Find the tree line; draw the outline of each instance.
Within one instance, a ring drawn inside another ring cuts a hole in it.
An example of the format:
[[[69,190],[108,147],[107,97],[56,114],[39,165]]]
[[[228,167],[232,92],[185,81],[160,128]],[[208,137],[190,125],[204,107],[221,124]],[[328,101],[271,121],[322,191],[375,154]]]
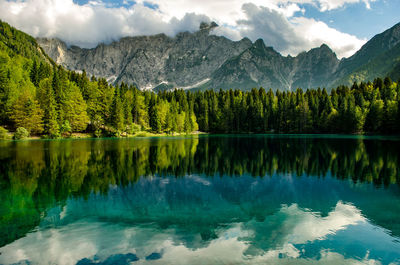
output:
[[[219,133],[265,133],[269,132],[284,133],[375,133],[392,134],[400,132],[400,96],[399,85],[388,78],[383,79],[377,78],[371,83],[354,83],[352,87],[342,86],[331,90],[329,94],[326,89],[314,89],[290,91],[267,91],[263,88],[246,91],[237,90],[219,91],[210,90],[193,92],[180,90],[158,92],[141,91],[133,86],[123,85],[112,86],[103,78],[88,78],[85,72],[79,73],[68,71],[59,66],[51,67],[48,63],[33,61],[31,65],[20,58],[15,59],[0,53],[1,66],[0,71],[0,124],[11,129],[24,128],[29,134],[56,137],[68,135],[74,132],[88,132],[98,136],[117,136],[145,131],[170,134],[175,132],[188,133],[199,130],[204,132]]]
[[[70,135],[75,132],[85,132],[98,136],[112,136],[131,135],[142,131],[171,134],[198,131],[213,133],[365,133],[399,134],[400,130],[400,89],[399,82],[392,82],[388,76],[384,79],[378,78],[371,82],[354,83],[351,87],[341,86],[329,92],[325,89],[313,89],[290,91],[275,91],[255,88],[250,91],[230,90],[185,91],[181,90],[153,92],[140,90],[131,85],[121,84],[116,86],[110,85],[105,78],[88,77],[84,71],[78,72],[69,71],[53,62],[41,49],[32,37],[1,22],[0,27],[0,138],[8,137],[6,129],[15,131],[15,136],[40,135],[54,138]]]
[[[396,134],[400,132],[400,86],[387,77],[383,81],[380,77],[371,82],[354,83],[351,87],[345,86],[339,86],[329,92],[324,88],[290,91],[279,91],[266,90],[262,88],[246,92],[238,90],[196,92],[194,96],[195,100],[194,109],[200,130],[208,132],[217,132],[240,133],[245,132],[264,133],[268,132],[287,133],[353,133]]]
[[[33,61],[31,66],[26,67],[26,61],[9,57],[5,54],[0,53],[0,60],[6,62],[0,70],[1,88],[0,93],[1,97],[0,124],[12,130],[23,127],[29,134],[53,137],[65,136],[75,132],[89,132],[97,136],[119,136],[123,134],[133,134],[140,131],[150,131],[156,133],[190,132],[199,130],[194,111],[193,96],[181,91],[176,91],[172,96],[164,97],[148,91],[142,92],[134,87],[123,84],[116,86],[109,85],[105,79],[88,78],[85,72],[79,73],[66,70],[60,66],[51,67],[48,63]],[[9,66],[8,70],[4,65]]]

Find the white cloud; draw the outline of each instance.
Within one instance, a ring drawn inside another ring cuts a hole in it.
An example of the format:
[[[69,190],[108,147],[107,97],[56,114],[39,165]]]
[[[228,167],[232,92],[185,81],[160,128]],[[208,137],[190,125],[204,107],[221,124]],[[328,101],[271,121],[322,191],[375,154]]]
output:
[[[238,28],[242,36],[247,36],[254,41],[259,38],[263,38],[267,46],[271,46],[284,54],[292,53],[297,53],[309,48],[304,46],[307,44],[303,36],[297,32],[295,28],[283,14],[275,10],[264,7],[259,7],[253,4],[243,4],[243,10],[246,15],[246,19],[240,20],[238,22],[239,27]]]
[[[246,18],[237,21],[237,27],[227,32],[222,30],[217,30],[215,34],[222,35],[227,35],[232,38],[236,36],[247,36],[253,41],[259,38],[263,39],[267,46],[271,46],[280,52],[285,55],[289,54],[294,56],[301,52],[321,45],[325,43],[334,50],[339,58],[351,56],[354,53],[366,42],[366,39],[359,39],[352,35],[341,32],[333,28],[329,27],[326,23],[312,19],[303,17],[288,17],[283,13],[270,8],[257,6],[253,4],[244,4],[242,8]]]
[[[339,57],[348,56],[355,52],[366,41],[351,35],[343,33],[330,27],[325,23],[304,17],[305,10],[299,5],[304,4],[311,4],[323,11],[339,8],[347,4],[364,2],[367,7],[376,0],[232,0],[228,2],[224,0],[206,0],[202,1],[192,0],[158,0],[146,1],[159,7],[155,9],[147,8],[144,0],[140,0],[129,8],[121,7],[111,7],[99,1],[91,1],[84,5],[79,5],[70,0],[0,0],[0,18],[22,30],[36,37],[57,37],[71,44],[87,48],[96,46],[100,42],[109,42],[125,36],[148,35],[162,33],[172,36],[181,31],[196,31],[201,21],[216,21],[220,26],[214,34],[223,35],[236,40],[247,36],[254,41],[259,38],[263,38],[266,43],[284,54],[295,55],[300,52],[326,43],[336,52]]]
[[[371,3],[377,1],[375,0],[318,0],[320,8],[320,9],[322,12],[335,9],[340,8],[347,4],[351,4],[363,2],[366,6],[366,8],[370,9],[370,5]]]
[[[205,0],[201,1],[195,0],[167,0],[169,1],[161,0],[151,0],[150,2],[157,4],[162,12],[169,15],[171,17],[183,17],[186,12],[193,12],[201,14],[206,14],[211,17],[218,18],[227,23],[234,24],[236,20],[243,18],[242,13],[240,10],[243,4],[250,3],[255,5],[268,7],[289,15],[293,15],[292,11],[301,11],[298,6],[298,4],[311,4],[319,8],[322,12],[339,8],[349,4],[365,3],[366,7],[370,9],[370,3],[377,1],[375,0],[231,0],[228,2],[225,0]],[[147,0],[138,0],[139,4]]]
[[[360,39],[352,35],[345,33],[339,31],[335,29],[330,27],[323,22],[308,18],[298,17],[291,20],[294,26],[296,32],[301,33],[309,48],[315,47],[325,43],[336,52],[339,58],[344,57],[348,57],[355,53],[368,40],[364,39]]]
[[[12,25],[36,37],[57,37],[69,43],[83,47],[93,47],[100,42],[108,42],[119,39],[124,36],[147,35],[162,33],[173,35],[183,30],[193,31],[197,30],[201,21],[209,21],[208,17],[204,15],[199,15],[192,13],[186,13],[181,19],[173,18],[166,22],[165,17],[162,13],[146,7],[142,4],[138,4],[131,8],[116,7],[112,8],[106,6],[97,1],[91,1],[87,4],[82,6],[76,4],[71,0],[31,0],[23,1],[19,0],[10,2],[5,0],[0,0],[0,18],[6,21]]]

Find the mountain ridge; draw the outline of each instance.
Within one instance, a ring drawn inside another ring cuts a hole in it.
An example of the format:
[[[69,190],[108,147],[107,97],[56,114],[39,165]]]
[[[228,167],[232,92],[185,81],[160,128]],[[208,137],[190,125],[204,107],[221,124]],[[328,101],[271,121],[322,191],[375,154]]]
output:
[[[110,44],[101,44],[91,49],[82,49],[76,46],[69,47],[59,39],[37,39],[39,43],[46,53],[58,63],[71,70],[85,70],[88,74],[103,77],[114,84],[123,82],[134,85],[141,89],[160,90],[175,88],[192,89],[225,89],[236,88],[248,90],[254,87],[261,87],[285,90],[292,90],[299,87],[306,88],[312,88],[323,87],[332,88],[342,83],[349,84],[355,81],[368,81],[370,78],[389,74],[396,76],[392,72],[396,61],[400,56],[400,51],[395,50],[393,66],[386,67],[384,72],[371,69],[374,65],[384,64],[387,53],[400,43],[400,23],[385,31],[375,36],[351,57],[339,60],[334,52],[325,44],[300,53],[296,56],[283,56],[272,47],[267,47],[262,39],[258,39],[253,43],[247,38],[237,41],[232,41],[225,37],[213,35],[213,31],[218,25],[214,23],[202,23],[199,30],[193,33],[185,32],[178,33],[175,37],[169,37],[164,34],[160,34],[149,36],[125,37]],[[363,66],[369,73],[360,74]]]

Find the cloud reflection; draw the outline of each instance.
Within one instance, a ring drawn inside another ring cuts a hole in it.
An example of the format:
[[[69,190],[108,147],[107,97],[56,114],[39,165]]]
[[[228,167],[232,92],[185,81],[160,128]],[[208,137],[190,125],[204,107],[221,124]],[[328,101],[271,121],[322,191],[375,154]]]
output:
[[[182,240],[183,236],[177,228],[160,229],[153,224],[139,225],[103,222],[98,220],[84,219],[58,227],[52,228],[43,227],[12,243],[0,249],[0,263],[11,264],[27,260],[33,264],[75,264],[80,261],[93,262],[85,264],[101,264],[107,260],[135,256],[138,260],[131,260],[131,264],[282,264],[382,264],[377,260],[368,258],[368,255],[361,259],[346,257],[334,251],[322,248],[318,250],[319,254],[319,259],[304,258],[306,254],[301,246],[315,241],[334,240],[335,234],[346,229],[350,226],[359,226],[377,231],[381,233],[386,233],[369,223],[356,207],[339,201],[333,209],[325,216],[302,209],[296,203],[289,206],[283,205],[276,213],[262,221],[251,220],[247,222],[233,223],[222,226],[216,232],[216,237],[200,247],[190,247]],[[254,243],[262,241],[264,235],[267,245]],[[191,235],[193,239],[201,240],[199,235]],[[63,208],[62,215],[69,214]],[[268,242],[272,238],[275,243]],[[389,235],[388,240],[394,240]],[[153,259],[148,257],[158,257]]]

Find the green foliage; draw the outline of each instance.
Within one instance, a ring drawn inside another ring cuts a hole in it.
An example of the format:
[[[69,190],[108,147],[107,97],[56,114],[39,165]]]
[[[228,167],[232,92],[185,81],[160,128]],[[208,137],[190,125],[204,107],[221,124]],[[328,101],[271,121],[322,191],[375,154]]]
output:
[[[30,133],[41,133],[43,130],[43,112],[39,105],[38,101],[34,99],[32,95],[28,92],[23,92],[17,99],[14,103],[12,112],[11,117],[16,127],[24,127]]]
[[[110,119],[110,124],[119,132],[123,131],[125,129],[124,127],[124,123],[125,119],[123,107],[121,100],[120,89],[117,87],[115,90],[115,92],[112,105]]]
[[[199,123],[199,130],[207,132],[244,133],[248,132],[261,133],[271,132],[286,133],[372,133],[395,134],[400,132],[398,124],[399,110],[398,101],[399,103],[398,85],[387,78],[383,80],[378,78],[372,83],[355,83],[352,87],[342,86],[332,90],[329,95],[325,89],[308,90],[304,93],[300,88],[294,92],[266,91],[262,88],[258,90],[254,89],[248,92],[238,91],[213,91],[197,92],[194,96],[194,114]]]
[[[0,20],[0,49],[8,52],[11,57],[20,56],[33,59],[34,60],[45,60],[49,62],[53,63],[50,58],[46,55],[33,37],[16,29],[12,27],[6,23]]]
[[[0,140],[5,140],[9,139],[8,130],[3,127],[0,126]]]
[[[400,65],[400,44],[398,44],[386,52],[382,53],[378,50],[379,55],[375,57],[364,56],[363,60],[371,60],[360,63],[361,67],[357,67],[356,69],[350,69],[350,74],[346,76],[335,82],[337,84],[341,84],[350,85],[354,82],[360,82],[366,80],[371,80],[378,76],[384,76],[388,75],[396,80],[400,77],[399,73]]]
[[[28,130],[23,127],[18,127],[16,130],[15,134],[14,135],[14,139],[17,140],[25,139],[29,137],[29,133]]]
[[[64,119],[69,121],[71,128],[72,132],[79,132],[85,130],[88,124],[89,120],[87,113],[87,106],[78,87],[72,82],[67,82],[67,88],[65,92],[65,97],[62,102],[62,108],[61,108]]]
[[[44,124],[44,132],[52,138],[57,138],[60,134],[60,127],[58,123],[58,117],[56,109],[56,102],[53,89],[51,85],[51,80],[47,78],[41,81],[38,91],[38,98],[40,98],[41,103],[44,114],[43,118]]]
[[[101,137],[102,133],[103,132],[99,129],[96,129],[94,132],[94,136],[97,138]]]
[[[159,108],[157,108],[156,98],[155,94],[152,94],[149,107],[149,124],[153,132],[160,133],[162,128],[162,123],[159,111]]]
[[[62,125],[60,129],[61,133],[65,136],[70,136],[72,132],[72,128],[69,121],[67,120],[65,120]]]
[[[131,123],[131,124],[127,126],[127,133],[131,134],[135,134],[141,131],[142,130],[140,125],[133,123]]]

